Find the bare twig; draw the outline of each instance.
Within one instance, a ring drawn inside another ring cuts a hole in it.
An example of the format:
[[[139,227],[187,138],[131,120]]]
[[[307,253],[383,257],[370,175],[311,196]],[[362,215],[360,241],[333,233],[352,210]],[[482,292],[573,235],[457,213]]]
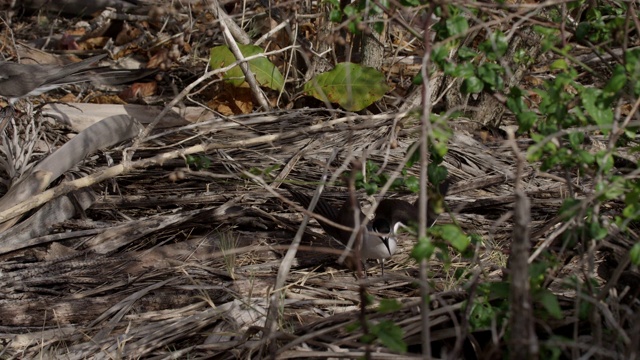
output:
[[[419,220],[418,238],[423,239],[426,235],[426,226],[428,199],[427,189],[428,177],[427,171],[428,165],[428,141],[432,131],[430,119],[431,111],[431,92],[430,79],[428,70],[430,66],[431,40],[429,36],[429,31],[432,15],[435,10],[436,4],[432,3],[430,6],[425,23],[423,37],[425,45],[425,54],[423,58],[422,70],[423,84],[422,90],[423,110],[421,119],[420,144],[420,171]],[[421,305],[422,354],[424,359],[431,359],[431,343],[429,313],[430,309],[430,289],[428,281],[428,269],[429,271],[428,259],[421,259],[420,264],[420,291],[422,300]]]
[[[511,282],[510,293],[510,322],[511,335],[509,343],[509,349],[514,358],[525,359],[538,359],[539,351],[538,341],[534,329],[533,307],[530,286],[528,258],[530,245],[530,202],[522,187],[522,175],[524,171],[525,157],[518,149],[513,131],[508,131],[510,143],[517,161],[517,172],[514,186],[516,198],[514,212],[514,226],[509,269]]]
[[[243,60],[245,59],[227,25],[230,22],[224,21],[220,21],[220,23],[225,40],[230,50],[238,61],[240,61],[239,66],[245,76],[245,79],[249,85],[255,98],[263,109],[263,110],[267,111],[271,109],[269,102],[265,95],[260,88],[253,73],[250,70],[248,62]],[[213,6],[217,8],[217,12],[220,16],[225,11],[219,7],[217,0],[213,0]]]

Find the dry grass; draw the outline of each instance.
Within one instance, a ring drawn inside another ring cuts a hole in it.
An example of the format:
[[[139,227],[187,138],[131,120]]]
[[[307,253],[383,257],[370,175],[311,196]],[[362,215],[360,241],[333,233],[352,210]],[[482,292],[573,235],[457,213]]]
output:
[[[336,261],[339,250],[314,221],[307,231],[283,289],[274,289],[281,262],[303,217],[290,205],[283,190],[264,189],[281,181],[315,189],[327,168],[332,179],[323,195],[332,202],[346,197],[345,188],[336,181],[355,159],[373,161],[388,173],[397,170],[420,130],[415,118],[392,109],[379,115],[357,115],[317,107],[228,117],[177,128],[153,130],[152,140],[142,143],[135,154],[136,167],[91,187],[98,197],[83,216],[57,224],[44,244],[0,255],[1,358],[220,358],[360,358],[368,350],[372,359],[414,358],[421,348],[420,291],[416,283],[418,267],[409,255],[415,238],[404,236],[397,254],[387,262],[384,278],[376,265],[371,267],[364,281]],[[429,319],[435,352],[445,355],[459,346],[469,358],[503,358],[505,330],[494,313],[493,322],[473,330],[467,321],[472,310],[465,305],[489,306],[498,302],[497,295],[482,293],[479,287],[501,281],[509,253],[513,227],[512,213],[515,159],[502,140],[488,141],[467,119],[451,119],[449,125],[455,129],[445,161],[452,183],[446,201],[449,212],[440,216],[439,223],[457,223],[465,232],[479,236],[473,257],[464,258],[450,250],[450,264],[434,258],[429,265],[431,308]],[[597,300],[604,320],[578,321],[575,315],[577,284],[570,290],[560,285],[574,275],[577,283],[594,275],[595,249],[571,254],[565,248],[556,255],[572,261],[550,270],[554,293],[560,295],[564,318],[541,320],[539,333],[547,345],[592,351],[613,359],[618,345],[604,341],[588,348],[594,338],[575,336],[565,345],[549,339],[556,331],[572,336],[572,328],[610,330],[627,346],[633,343],[633,315],[615,296]],[[531,200],[533,242],[539,246],[563,224],[554,217],[566,194],[562,174],[539,174],[535,163],[525,166],[526,193]],[[362,330],[346,330],[360,320],[362,287],[373,298],[365,313],[372,325],[388,319],[400,327],[410,352],[404,355],[394,354],[377,342],[368,347],[361,342]],[[87,162],[88,169],[101,169],[120,162],[125,145],[102,152]],[[265,331],[275,290],[282,290],[274,332]],[[211,166],[200,169],[186,163],[184,150],[202,146],[194,155],[207,159]],[[397,299],[400,308],[387,314],[375,310],[383,299]],[[414,194],[390,192],[384,195],[413,200]],[[518,139],[518,147],[524,151],[531,141]],[[335,160],[327,164],[335,149],[340,149]],[[199,74],[201,63],[187,70]],[[253,181],[246,173],[257,175],[262,182]],[[49,136],[60,129],[44,128]],[[166,154],[160,162],[150,160]]]

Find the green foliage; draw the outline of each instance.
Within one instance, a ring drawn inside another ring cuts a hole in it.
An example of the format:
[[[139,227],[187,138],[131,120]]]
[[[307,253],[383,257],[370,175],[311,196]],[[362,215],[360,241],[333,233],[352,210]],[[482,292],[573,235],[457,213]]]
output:
[[[632,264],[636,266],[640,265],[640,243],[635,243],[630,252],[630,259]]]
[[[270,180],[275,179],[275,175],[272,173],[276,170],[279,170],[282,166],[275,164],[268,166],[265,168],[261,168],[253,167],[249,169],[249,173],[250,173],[257,176],[263,177],[264,179],[268,179]]]
[[[431,239],[428,235],[425,237],[419,237],[418,241],[411,251],[410,256],[418,262],[430,259],[434,253],[436,249],[435,243]]]
[[[369,17],[379,15],[384,13],[384,10],[378,6],[378,4],[387,9],[389,8],[389,0],[383,0],[375,3],[363,0],[354,1],[341,9],[339,0],[327,0],[327,2],[330,6],[329,19],[335,23],[341,23],[346,20],[347,30],[352,34],[361,34],[361,24],[368,24],[365,20]],[[372,28],[378,33],[382,33],[385,24],[381,21],[373,22]],[[410,4],[412,1],[407,1],[402,5],[411,6],[418,6]],[[417,2],[419,5],[419,1],[413,0]]]
[[[496,31],[491,34],[487,40],[480,44],[478,48],[485,53],[487,59],[493,61],[497,60],[503,56],[506,52],[509,45],[506,36],[500,31]]]
[[[397,311],[401,309],[402,305],[398,300],[394,299],[381,299],[380,301],[380,305],[378,309],[379,312],[384,314],[385,313],[389,313]]]
[[[606,3],[599,3],[598,7],[588,7],[584,21],[580,22],[577,27],[575,33],[577,40],[582,43],[587,42],[594,43],[609,42],[613,41],[613,45],[619,45],[624,36],[624,28],[625,18],[628,10],[624,2],[610,2]]]
[[[482,92],[483,90],[500,91],[504,90],[504,67],[494,61],[504,55],[508,47],[505,35],[499,31],[493,33],[489,38],[477,47],[485,56],[488,61],[478,65],[473,62],[478,57],[479,53],[465,46],[460,47],[456,55],[459,62],[453,62],[449,61],[449,51],[452,43],[446,43],[433,49],[431,55],[431,59],[446,75],[462,79],[461,92],[469,94]],[[458,31],[468,31],[468,25],[465,18],[461,16],[454,16],[445,22],[454,21],[455,24],[462,23],[457,27],[447,26],[433,27],[442,32],[441,36],[449,37],[458,34]]]
[[[249,67],[251,71],[255,76],[257,82],[261,85],[278,91],[284,88],[284,78],[275,65],[266,58],[263,57],[254,59],[248,61]],[[225,44],[211,49],[210,62],[211,69],[216,69],[223,68],[232,64],[237,60],[230,50]],[[224,74],[223,78],[229,83],[236,87],[241,85],[245,82],[244,75],[240,67],[237,65]],[[254,45],[246,45],[238,44],[241,53],[245,57],[263,53],[263,49]]]
[[[558,301],[557,296],[550,291],[545,289],[541,289],[536,293],[535,300],[541,304],[548,314],[556,319],[562,319],[562,311]]]
[[[465,251],[470,244],[470,239],[458,226],[451,224],[445,224],[434,228],[434,233],[451,245],[455,249],[459,252]]]
[[[390,350],[400,353],[405,353],[407,350],[407,346],[403,339],[404,335],[402,328],[397,325],[391,320],[383,320],[378,322],[367,322],[368,333],[360,337],[360,341],[366,344],[373,344],[376,340],[386,347]],[[402,308],[401,303],[394,299],[382,299],[377,310],[379,313],[386,314],[392,313]],[[347,326],[345,331],[353,332],[363,327],[361,322],[357,321]]]
[[[640,219],[640,184],[620,176],[615,168],[615,156],[618,152],[617,147],[628,143],[628,139],[636,139],[637,127],[618,128],[624,123],[616,113],[622,104],[635,102],[640,93],[640,52],[636,49],[624,51],[622,62],[610,66],[610,71],[596,71],[580,63],[568,55],[574,45],[569,43],[558,49],[561,38],[557,29],[536,26],[534,30],[543,36],[543,49],[555,52],[560,57],[550,64],[555,76],[534,90],[539,100],[536,114],[530,110],[525,101],[527,94],[517,88],[511,89],[505,105],[514,113],[521,133],[528,132],[535,144],[527,150],[528,161],[539,162],[542,172],[559,170],[566,174],[587,175],[594,178],[594,198],[587,200],[566,198],[559,214],[565,219],[578,219],[562,236],[565,246],[569,248],[576,246],[578,241],[592,240],[599,241],[608,237],[610,232],[609,222],[601,217],[597,204],[613,200],[624,200],[625,206],[621,214],[615,217],[615,224],[623,231],[629,231],[629,225]],[[579,24],[575,33],[577,39],[584,43],[620,43],[625,5],[613,3],[600,4],[596,7],[591,7],[585,15],[585,21]],[[550,293],[543,289],[532,287],[536,301],[540,303],[550,316],[557,317],[561,315]],[[609,136],[619,136],[609,147],[594,151],[586,135],[594,136],[603,135],[606,142]],[[634,244],[630,251],[630,257],[640,263],[640,245]],[[548,258],[544,260],[546,268],[553,268],[560,265]],[[585,72],[595,80],[595,84],[584,85]],[[618,130],[618,134],[612,134],[612,130]]]
[[[538,118],[536,114],[532,111],[530,111],[524,100],[524,93],[521,89],[514,87],[509,92],[506,104],[509,109],[515,114],[517,122],[519,126],[519,132],[524,133],[529,131],[535,124]]]
[[[435,225],[428,229],[428,235],[420,238],[412,250],[410,256],[418,262],[429,259],[439,250],[438,254],[445,263],[449,263],[449,249],[451,248],[458,253],[463,254],[467,251],[472,241],[472,236],[465,234],[457,225],[451,224],[446,224],[442,225]]]
[[[331,71],[317,75],[304,85],[304,92],[320,100],[338,104],[344,108],[351,111],[359,111],[365,108],[381,98],[389,90],[384,74],[373,68],[365,67],[352,63],[340,63]]]
[[[205,170],[211,167],[211,161],[207,156],[198,154],[194,154],[190,155],[186,155],[186,164],[189,166],[195,166],[196,170]]]
[[[447,32],[447,36],[453,36],[466,33],[469,27],[467,20],[464,16],[457,15],[445,20],[445,25]]]
[[[584,11],[576,28],[569,24],[561,28],[558,24],[567,21],[567,16],[557,8],[544,8],[550,26],[528,24],[541,38],[541,52],[555,55],[548,69],[550,74],[544,82],[532,88],[507,85],[505,63],[527,68],[536,60],[524,49],[514,49],[512,59],[505,59],[510,45],[506,29],[487,27],[482,39],[477,38],[458,47],[470,28],[477,25],[477,19],[486,19],[486,14],[474,14],[475,10],[451,4],[434,4],[435,15],[442,19],[432,25],[435,39],[430,55],[429,75],[440,72],[459,81],[463,94],[489,93],[500,95],[517,122],[519,134],[527,136],[534,142],[527,151],[527,161],[539,164],[540,170],[561,174],[571,179],[586,176],[594,182],[588,197],[578,191],[580,197],[565,199],[558,215],[571,226],[557,238],[564,248],[574,248],[584,241],[601,241],[609,236],[610,220],[602,218],[602,213],[611,213],[611,208],[598,206],[605,201],[624,201],[624,209],[614,220],[621,232],[630,231],[640,218],[640,182],[628,175],[621,174],[615,166],[619,146],[628,146],[637,141],[638,124],[625,122],[633,117],[624,106],[632,106],[640,95],[640,49],[630,49],[629,31],[636,36],[628,16],[627,2],[597,2],[585,7],[582,1],[566,3],[566,8],[572,16],[580,9]],[[410,255],[419,262],[437,256],[447,260],[452,252],[466,256],[473,252],[477,237],[465,234],[455,223],[431,227],[425,236],[418,239]],[[560,319],[563,315],[558,299],[548,288],[550,272],[563,266],[562,259],[544,250],[530,266],[530,286],[537,316]],[[478,295],[471,303],[470,321],[473,328],[486,328],[504,320],[509,299],[508,282],[478,286]],[[448,150],[447,144],[450,134],[443,120],[432,114],[433,131],[428,137],[430,163],[427,169],[429,184],[440,184],[448,175],[442,161]],[[393,184],[392,189],[403,188],[418,193],[421,180],[410,174],[410,168],[420,162],[419,139],[411,148],[413,153],[401,175]],[[358,186],[373,195],[388,179],[385,170],[367,162],[365,174],[358,177]],[[597,54],[612,53],[606,46],[626,49],[623,54],[596,65],[582,63],[582,58],[572,57],[577,47],[594,49]],[[351,31],[356,31],[362,18],[359,2],[339,12],[339,22],[349,17]],[[640,265],[640,244],[634,244],[629,253],[633,265]],[[594,307],[586,302],[580,302],[580,317],[586,319]],[[595,149],[591,144],[595,137],[604,137],[605,147]],[[422,1],[402,0],[402,6],[420,6]],[[559,357],[558,349],[546,349],[551,357]],[[413,79],[414,84],[421,84],[423,80],[421,73]],[[375,339],[380,339],[377,329],[370,335]],[[640,145],[632,150],[640,152]],[[337,6],[338,0],[330,0]]]
[[[372,195],[376,193],[379,187],[386,183],[387,179],[385,174],[379,172],[379,166],[375,163],[369,160],[365,164],[365,171],[357,173],[355,178],[356,182],[356,188],[361,189],[365,189],[368,195]]]
[[[369,327],[370,332],[369,337],[363,337],[361,340],[366,343],[370,343],[375,337],[385,346],[390,350],[400,353],[405,353],[407,350],[407,346],[403,339],[403,330],[391,320],[383,320]]]
[[[470,301],[466,305],[471,307],[469,314],[469,324],[472,330],[483,330],[490,329],[492,325],[497,321],[501,322],[504,320],[505,308],[507,303],[506,299],[508,299],[508,291],[506,295],[499,303],[495,304],[489,301],[490,298],[486,296],[477,296]],[[488,284],[481,284],[484,285],[495,285],[490,283]]]
[[[440,41],[466,33],[469,27],[468,21],[461,12],[459,8],[453,5],[445,5],[444,7],[440,6],[436,7],[435,15],[444,18],[433,25],[433,30],[436,35],[436,41]],[[457,44],[457,41],[453,41],[452,44]]]

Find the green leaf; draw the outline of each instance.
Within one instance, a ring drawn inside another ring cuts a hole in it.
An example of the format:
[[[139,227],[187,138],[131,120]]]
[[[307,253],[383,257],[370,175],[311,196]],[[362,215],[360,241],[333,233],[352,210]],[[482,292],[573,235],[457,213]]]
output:
[[[633,265],[638,266],[640,265],[640,243],[635,243],[637,244],[634,244],[629,253],[631,261]]]
[[[396,299],[382,299],[381,298],[380,303],[378,310],[381,313],[389,313],[397,311],[401,309],[402,309],[402,304]]]
[[[444,167],[433,162],[428,164],[427,172],[429,181],[432,184],[439,184],[443,182],[448,176],[448,170]]]
[[[434,48],[431,53],[431,57],[432,61],[441,66],[445,63],[449,56],[449,51],[446,46],[440,46],[435,48]]]
[[[582,103],[587,112],[593,119],[600,128],[600,129],[605,135],[609,132],[614,119],[614,115],[612,109],[608,108],[598,101],[601,90],[590,88],[585,88],[581,93],[581,97]]]
[[[475,58],[479,54],[467,46],[461,46],[457,54],[458,58],[462,61],[466,61]]]
[[[373,28],[376,33],[380,34],[384,31],[385,27],[385,23],[383,22],[376,22],[373,24]],[[378,8],[377,5],[376,8]]]
[[[368,195],[372,195],[376,193],[378,190],[378,185],[375,183],[365,183],[364,186],[364,188],[366,192]]]
[[[614,166],[614,159],[613,154],[609,151],[605,150],[603,150],[596,153],[596,161],[598,165],[603,172],[609,172]]]
[[[358,9],[352,4],[348,4],[350,5],[345,6],[343,10],[345,16],[353,20],[348,22],[347,27],[350,33],[355,34],[360,33],[358,26],[361,21],[361,15]]]
[[[577,131],[569,134],[569,141],[572,146],[576,148],[577,148],[582,145],[583,141],[584,143],[584,138],[585,134],[582,132],[577,132]]]
[[[562,319],[563,316],[561,308],[557,299],[557,296],[551,292],[543,288],[538,295],[540,302],[548,313],[553,317],[557,319]]]
[[[478,49],[484,52],[489,60],[494,61],[503,56],[506,52],[509,46],[507,40],[506,36],[500,31],[495,31],[490,35],[489,39],[485,41],[478,46]]]
[[[461,91],[466,94],[473,93],[480,93],[483,89],[484,87],[484,83],[477,77],[473,76],[464,80],[461,86]]]
[[[478,69],[478,77],[493,90],[500,90],[503,88],[504,84],[503,80],[501,76],[503,68],[497,64],[493,63],[483,63]]]
[[[392,321],[388,320],[384,320],[379,323],[371,326],[371,332],[377,336],[381,343],[389,349],[389,350],[401,353],[405,353],[407,350],[407,346],[403,339],[404,334],[401,328]]]
[[[450,62],[446,61],[448,62],[443,62],[442,67],[442,69],[445,75],[449,76],[453,76],[457,77],[456,72],[458,71],[458,67],[459,66],[454,63]]]
[[[405,181],[405,185],[407,189],[414,193],[416,193],[420,191],[420,186],[418,178],[416,176],[410,175],[412,176],[407,177]]]
[[[419,162],[421,156],[420,155],[420,149],[419,151],[420,142],[419,140],[415,140],[408,149],[407,154],[411,153],[411,155],[408,160],[406,165],[405,168],[410,168],[415,164]]]
[[[577,157],[582,164],[589,165],[593,164],[595,160],[595,156],[587,151],[579,149],[577,150],[576,151]]]
[[[427,237],[423,237],[419,239],[417,243],[414,247],[411,252],[411,257],[415,259],[415,260],[419,262],[424,259],[427,260],[432,256],[435,250],[435,246],[428,236]]]
[[[345,15],[349,17],[354,16],[355,16],[358,14],[358,10],[357,9],[353,4],[348,4],[350,5],[346,5],[343,10]]]
[[[510,91],[507,100],[506,104],[509,109],[516,115],[516,119],[518,123],[519,127],[518,132],[523,133],[528,132],[532,128],[535,123],[537,119],[537,115],[529,110],[528,107],[524,101],[524,94],[522,90],[516,87],[512,87]]]
[[[534,28],[534,31],[542,35],[547,36],[556,36],[558,32],[556,27],[545,27],[537,25],[534,25],[533,30]]]
[[[525,95],[521,88],[516,87],[512,87],[509,92],[507,101],[506,105],[511,111],[516,113],[528,108],[524,102],[523,99]]]
[[[186,158],[186,163],[189,165],[193,165],[195,166],[197,170],[201,170],[210,168],[212,163],[210,159],[203,155],[194,154],[196,155],[188,155]]]
[[[475,76],[475,67],[472,63],[468,62],[466,62],[456,66],[451,75],[462,78],[467,79]]]
[[[530,111],[524,111],[516,115],[516,119],[518,122],[518,132],[525,132],[531,130],[531,129],[538,119],[538,116],[534,112]]]
[[[631,74],[635,74],[637,71],[640,64],[640,49],[636,48],[631,50],[627,50],[624,55],[625,56],[625,60],[624,62],[626,71]]]
[[[284,78],[275,65],[266,58],[256,58],[248,62],[250,70],[255,76],[257,82],[262,86],[279,91],[284,88]],[[221,45],[211,49],[210,62],[211,69],[216,69],[223,68],[237,61],[237,60],[226,45]],[[245,81],[244,75],[240,67],[237,65],[224,74],[223,78],[234,86],[241,86]],[[238,44],[241,53],[245,57],[263,53],[263,49],[254,45],[248,45]]]
[[[497,317],[495,309],[486,301],[482,301],[478,298],[476,298],[473,303],[470,313],[469,318],[469,323],[474,330],[479,329],[489,329],[492,323]]]
[[[576,38],[578,41],[582,42],[586,40],[588,35],[591,31],[592,27],[591,26],[588,22],[580,22],[577,27],[575,32]]]
[[[420,85],[424,82],[423,81],[422,71],[421,71],[417,73],[416,76],[413,77],[412,82],[413,85]]]
[[[452,36],[464,33],[468,30],[469,26],[466,18],[460,15],[457,15],[446,20],[446,26],[449,36]]]
[[[333,70],[316,76],[304,85],[304,92],[320,100],[335,103],[350,111],[359,111],[365,108],[381,98],[386,93],[389,88],[386,82],[384,74],[375,69],[351,63],[339,63]]]
[[[553,70],[563,70],[568,69],[568,65],[565,59],[559,59],[557,60],[556,60],[550,65],[550,69]]]
[[[602,17],[602,13],[601,12],[598,8],[594,7],[588,7],[587,9],[586,16],[587,20],[595,21],[599,21]]]
[[[441,226],[441,237],[454,247],[454,248],[460,252],[464,251],[469,246],[470,242],[469,237],[457,226],[453,224],[445,224]]]
[[[597,221],[593,221],[589,223],[589,232],[592,239],[597,240],[601,240],[608,236],[608,230],[600,225]]]
[[[332,9],[329,14],[329,20],[332,22],[336,23],[340,23],[342,20],[342,12],[338,9]]]
[[[627,81],[627,76],[624,67],[621,65],[617,65],[615,69],[611,78],[603,90],[609,93],[615,94],[625,86]]]

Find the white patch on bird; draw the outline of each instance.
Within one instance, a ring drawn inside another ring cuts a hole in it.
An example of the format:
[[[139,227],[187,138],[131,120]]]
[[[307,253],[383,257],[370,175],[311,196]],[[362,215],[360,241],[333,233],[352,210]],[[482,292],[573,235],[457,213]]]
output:
[[[401,222],[396,222],[393,227],[393,234],[397,234],[400,229],[402,228],[406,230],[410,230],[410,228],[406,225]]]

